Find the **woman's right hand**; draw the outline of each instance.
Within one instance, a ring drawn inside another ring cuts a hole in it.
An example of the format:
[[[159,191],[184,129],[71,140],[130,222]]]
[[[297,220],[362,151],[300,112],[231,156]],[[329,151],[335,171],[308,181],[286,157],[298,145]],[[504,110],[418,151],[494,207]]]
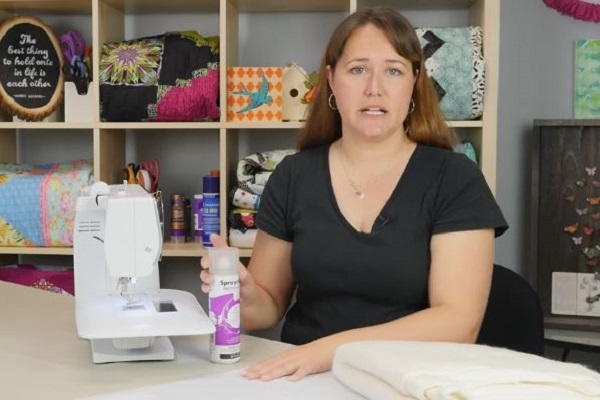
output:
[[[244,298],[249,291],[251,291],[255,283],[251,275],[245,266],[240,262],[238,262],[238,266],[240,287],[240,297]],[[213,280],[213,276],[210,272],[209,257],[207,256],[202,257],[200,262],[201,266],[200,278],[202,283],[201,285],[201,289],[204,293],[208,293]],[[212,234],[210,240],[214,247],[227,247],[227,244],[224,238],[220,235]]]

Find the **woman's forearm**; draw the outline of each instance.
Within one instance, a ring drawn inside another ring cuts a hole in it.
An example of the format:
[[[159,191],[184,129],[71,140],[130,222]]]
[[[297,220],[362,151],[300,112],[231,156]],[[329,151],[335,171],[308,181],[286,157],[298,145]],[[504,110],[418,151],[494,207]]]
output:
[[[249,330],[261,330],[270,328],[274,326],[279,322],[283,315],[283,311],[278,308],[277,304],[267,291],[255,283],[252,288],[247,291],[242,291],[240,304],[241,308],[241,324],[244,329]]]
[[[320,339],[331,343],[336,346],[349,342],[365,340],[392,340],[457,342],[472,343],[476,341],[481,323],[481,318],[449,306],[438,306],[426,309],[387,323],[340,332]]]

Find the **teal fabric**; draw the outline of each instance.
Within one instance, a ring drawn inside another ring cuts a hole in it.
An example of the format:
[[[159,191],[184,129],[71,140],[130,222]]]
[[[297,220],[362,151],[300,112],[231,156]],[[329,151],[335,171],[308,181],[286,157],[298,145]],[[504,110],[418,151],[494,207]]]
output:
[[[482,33],[480,27],[444,27],[442,28],[418,28],[416,31],[426,58],[425,64],[428,75],[432,78],[440,99],[440,105],[446,119],[453,120],[466,120],[478,118],[482,115],[483,107],[483,96],[485,84],[484,69],[484,63],[481,49],[482,45]]]
[[[477,164],[478,162],[476,150],[474,146],[471,142],[467,141],[458,144],[454,147],[454,151],[465,155],[471,160]]]

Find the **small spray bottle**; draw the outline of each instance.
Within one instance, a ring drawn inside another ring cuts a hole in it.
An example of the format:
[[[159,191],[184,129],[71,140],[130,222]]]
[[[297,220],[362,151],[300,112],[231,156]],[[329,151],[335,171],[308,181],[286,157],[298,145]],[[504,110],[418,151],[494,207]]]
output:
[[[210,336],[210,357],[212,362],[219,363],[234,363],[239,361],[240,357],[240,302],[238,266],[239,258],[238,249],[232,247],[218,248],[209,248],[210,271],[213,277],[213,281],[209,294],[209,315],[216,328],[215,333]]]

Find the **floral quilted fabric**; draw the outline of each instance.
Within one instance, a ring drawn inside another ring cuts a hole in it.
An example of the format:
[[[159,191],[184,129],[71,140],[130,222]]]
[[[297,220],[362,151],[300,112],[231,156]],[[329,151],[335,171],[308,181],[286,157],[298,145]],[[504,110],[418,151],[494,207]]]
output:
[[[219,118],[218,96],[219,92],[219,42],[217,37],[206,38],[194,31],[170,32],[163,35],[127,41],[103,44],[100,66],[101,119],[105,121],[191,121],[214,120]]]
[[[73,226],[75,215],[75,203],[80,190],[93,182],[92,162],[83,160],[64,163],[58,163],[35,166],[23,164],[0,164],[0,246],[71,246],[73,241]]]
[[[445,117],[450,120],[463,120],[479,118],[483,112],[483,101],[485,86],[485,71],[482,50],[482,31],[480,27],[465,27],[419,28],[416,31],[426,59],[425,64],[428,76],[432,79],[440,100],[440,106]]]

